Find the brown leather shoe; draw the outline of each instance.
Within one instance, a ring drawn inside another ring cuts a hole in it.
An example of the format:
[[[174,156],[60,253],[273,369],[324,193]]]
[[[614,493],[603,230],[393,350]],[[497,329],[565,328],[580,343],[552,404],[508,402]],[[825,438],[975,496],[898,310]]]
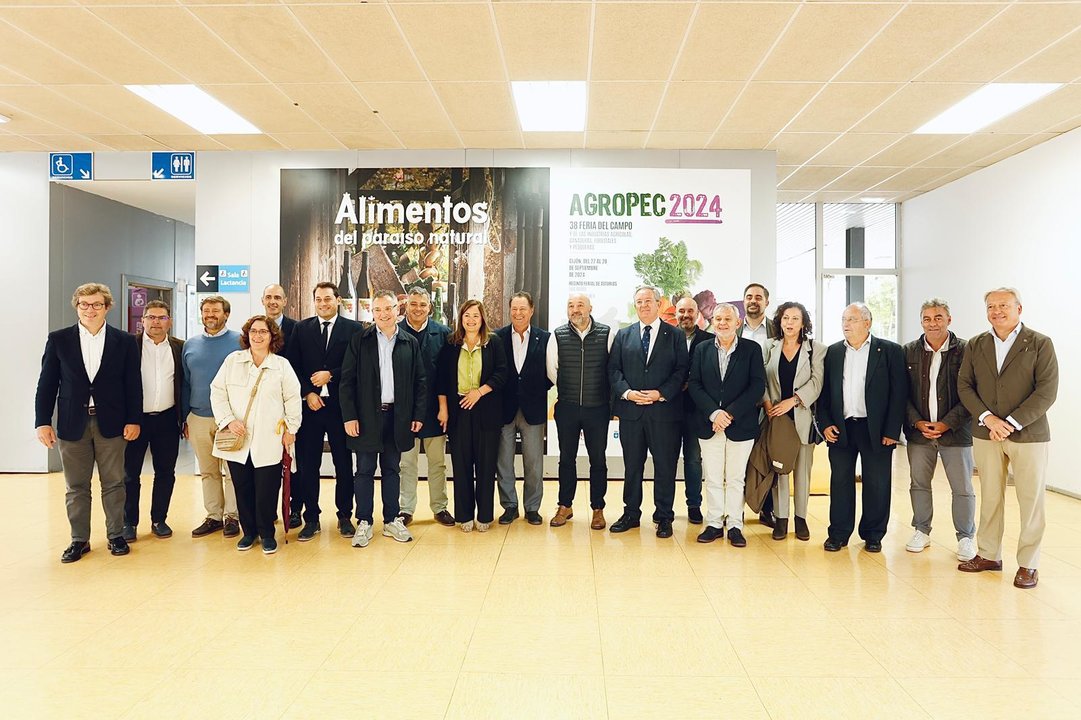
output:
[[[1038,582],[1038,570],[1034,568],[1032,569],[1019,567],[1014,579],[1014,586],[1023,589],[1031,589],[1036,587]]]
[[[1002,567],[1002,562],[985,559],[978,555],[970,560],[960,563],[957,568],[959,571],[973,573],[985,571],[1001,571]]]
[[[572,508],[558,505],[556,514],[553,517],[550,522],[550,527],[563,527],[573,516]]]
[[[595,509],[592,514],[592,518],[590,526],[592,530],[603,530],[606,526],[606,521],[604,515],[603,509]]]
[[[454,527],[456,524],[454,518],[448,511],[444,509],[435,514],[434,519],[441,525],[448,527]]]

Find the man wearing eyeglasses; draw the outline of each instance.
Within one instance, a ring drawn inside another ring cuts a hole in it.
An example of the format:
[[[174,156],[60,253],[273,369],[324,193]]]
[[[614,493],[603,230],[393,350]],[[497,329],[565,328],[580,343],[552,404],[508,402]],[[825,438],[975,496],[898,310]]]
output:
[[[151,451],[154,475],[150,513],[152,535],[163,539],[173,536],[166,520],[175,481],[175,469],[183,423],[187,408],[183,399],[182,384],[183,375],[182,360],[183,341],[169,336],[171,321],[168,305],[160,300],[151,300],[146,304],[142,318],[144,330],[135,337],[139,349],[143,399],[140,437],[128,444],[125,454],[125,503],[123,537],[129,544],[137,539],[141,485],[140,476],[147,448]]]
[[[95,464],[98,468],[102,503],[106,519],[106,535],[111,555],[127,555],[131,551],[123,536],[124,512],[124,456],[127,443],[139,438],[142,413],[142,392],[138,349],[133,337],[105,323],[106,314],[114,303],[109,287],[96,282],[78,286],[71,299],[79,320],[75,325],[50,333],[45,347],[35,400],[35,423],[37,438],[47,448],[59,446],[66,482],[66,501],[72,541],[60,558],[64,564],[77,561],[90,551],[91,509],[91,481]],[[57,426],[55,431],[52,422],[54,407],[57,411]]]

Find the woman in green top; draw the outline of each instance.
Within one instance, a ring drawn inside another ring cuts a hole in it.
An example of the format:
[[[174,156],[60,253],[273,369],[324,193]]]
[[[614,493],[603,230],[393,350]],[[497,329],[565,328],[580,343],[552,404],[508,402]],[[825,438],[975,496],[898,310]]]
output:
[[[487,531],[494,518],[494,499],[496,460],[502,423],[502,404],[501,391],[507,379],[506,357],[500,339],[489,330],[482,301],[468,299],[458,310],[456,328],[440,353],[437,365],[438,420],[448,435],[453,467],[455,520],[466,533],[475,527],[482,532]]]

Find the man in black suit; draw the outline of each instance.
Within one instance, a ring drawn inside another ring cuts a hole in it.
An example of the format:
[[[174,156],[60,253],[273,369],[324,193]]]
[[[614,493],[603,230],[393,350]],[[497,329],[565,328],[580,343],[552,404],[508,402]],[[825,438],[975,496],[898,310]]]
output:
[[[659,319],[660,293],[655,287],[639,287],[633,297],[639,321],[618,331],[609,357],[609,376],[614,398],[614,414],[619,417],[619,432],[624,460],[624,514],[609,529],[614,533],[622,533],[640,525],[643,475],[647,449],[654,459],[654,520],[657,524],[657,537],[671,538],[675,487],[675,475],[683,417],[682,396],[688,369],[688,356],[684,333]]]
[[[297,324],[296,320],[285,316],[284,312],[287,302],[283,287],[277,283],[265,286],[261,300],[267,316],[279,325],[285,343],[278,354],[284,357],[288,357],[292,334]]]
[[[854,528],[855,508],[855,469],[858,456],[862,463],[863,509],[858,531],[868,552],[880,552],[882,539],[886,532],[890,509],[893,450],[899,440],[908,397],[908,375],[901,345],[869,335],[872,322],[871,311],[862,303],[854,303],[845,308],[842,317],[842,327],[846,340],[830,345],[825,356],[823,389],[817,401],[818,422],[828,443],[831,469],[830,494],[830,524],[824,550],[835,552],[846,546]]]
[[[517,433],[521,435],[524,476],[523,489],[526,521],[533,526],[544,522],[539,512],[543,494],[543,451],[544,433],[547,417],[547,392],[551,385],[546,369],[546,351],[550,332],[530,325],[534,310],[533,299],[529,292],[520,291],[513,295],[509,304],[511,324],[496,330],[505,350],[509,377],[503,391],[503,425],[497,459],[497,472],[499,499],[504,511],[499,520],[499,524],[511,524],[519,515],[514,459]]]
[[[338,393],[344,355],[353,336],[362,329],[360,323],[338,315],[340,297],[336,285],[330,282],[319,282],[312,291],[317,315],[296,323],[288,357],[301,384],[301,392],[304,399],[302,423],[296,439],[298,473],[293,488],[290,518],[299,520],[303,508],[304,526],[297,537],[301,542],[309,541],[321,531],[319,497],[324,435],[328,439],[335,471],[335,499],[339,532],[344,537],[352,537],[355,529],[352,523],[353,501],[353,473],[352,454],[347,446]]]
[[[126,555],[131,550],[122,535],[124,519],[124,455],[127,442],[139,438],[142,401],[139,354],[133,337],[105,323],[105,318],[114,301],[110,290],[104,284],[91,283],[78,286],[71,300],[80,321],[76,325],[49,333],[35,399],[35,424],[38,440],[49,449],[59,443],[67,487],[66,500],[73,543],[62,553],[61,562],[68,563],[77,561],[90,550],[91,480],[95,462],[98,467],[109,549],[112,555]],[[57,431],[51,426],[54,406],[58,415]]]
[[[150,300],[145,307],[142,318],[144,330],[135,337],[139,353],[143,400],[140,437],[128,443],[125,454],[125,520],[122,535],[127,542],[134,542],[137,537],[141,483],[140,477],[147,449],[151,451],[154,473],[151,506],[151,532],[156,537],[164,539],[173,536],[166,519],[175,483],[175,471],[182,429],[188,410],[183,384],[182,354],[184,342],[169,335],[171,320],[168,305],[160,300]]]
[[[685,385],[683,400],[685,414],[682,427],[682,448],[684,460],[684,472],[685,492],[689,523],[700,524],[704,521],[701,510],[702,498],[702,456],[699,438],[695,431],[695,404]],[[678,325],[684,334],[689,356],[693,358],[694,350],[700,343],[713,340],[713,335],[698,327],[699,309],[696,300],[687,294],[676,303],[675,312]]]

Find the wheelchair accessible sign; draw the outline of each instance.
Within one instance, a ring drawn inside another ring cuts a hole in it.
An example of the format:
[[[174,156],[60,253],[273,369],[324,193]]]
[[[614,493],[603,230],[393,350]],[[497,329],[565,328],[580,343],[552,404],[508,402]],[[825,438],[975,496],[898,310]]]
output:
[[[56,152],[50,154],[50,180],[65,180],[86,181],[93,180],[93,168],[94,164],[92,152],[66,153]]]

